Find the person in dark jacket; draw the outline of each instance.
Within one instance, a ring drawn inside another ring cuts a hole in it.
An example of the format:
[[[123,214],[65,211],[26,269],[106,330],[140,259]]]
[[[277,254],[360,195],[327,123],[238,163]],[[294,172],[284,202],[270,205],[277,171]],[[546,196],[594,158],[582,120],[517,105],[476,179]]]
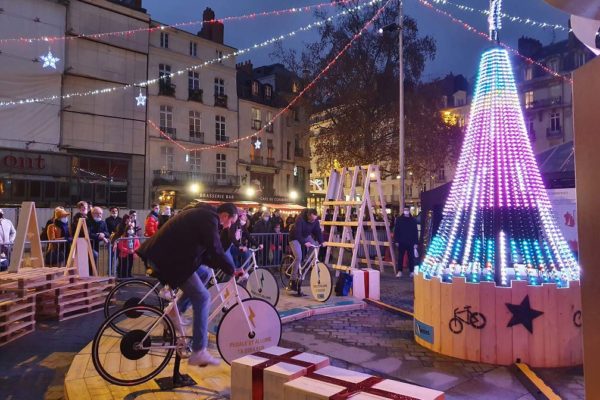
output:
[[[109,237],[117,228],[121,223],[122,219],[119,215],[119,209],[116,207],[112,207],[109,209],[110,215],[105,221],[107,226]]]
[[[89,226],[92,218],[88,218],[89,211],[90,211],[88,203],[84,201],[78,201],[77,205],[79,212],[74,215],[72,219],[71,228],[71,233],[74,237],[77,225],[79,219],[84,218],[89,232]],[[83,231],[80,231],[79,237],[84,237]]]
[[[271,222],[271,215],[269,211],[264,211],[260,220],[252,225],[252,233],[255,234],[255,237],[258,241],[265,249],[259,257],[258,263],[262,266],[266,266],[270,265],[269,254],[269,249],[271,237],[270,233],[273,233],[273,228]]]
[[[224,251],[219,236],[219,224],[226,230],[238,219],[237,208],[233,203],[224,203],[215,210],[212,206],[201,204],[185,209],[172,218],[155,234],[144,242],[136,252],[144,260],[161,282],[181,289],[184,295],[181,301],[191,301],[194,315],[193,325],[192,354],[187,364],[199,366],[216,365],[220,362],[207,351],[208,339],[208,316],[210,308],[210,295],[196,272],[199,266],[205,264],[215,269],[219,269],[229,275],[242,276],[244,271],[237,271]],[[178,317],[174,316],[173,320],[179,321]]]
[[[92,247],[94,259],[97,265],[98,261],[98,257],[100,249],[100,243],[109,244],[109,237],[110,237],[106,223],[102,218],[103,214],[103,210],[99,207],[94,207],[91,212],[92,214],[92,221],[88,224],[90,240]]]
[[[280,210],[278,209],[276,209],[273,213],[273,214],[270,221],[273,233],[274,232],[274,228],[278,223],[282,228],[284,222],[280,214]]]
[[[167,205],[166,204],[163,208],[161,215],[159,217],[158,225],[158,229],[159,229],[172,217],[172,213],[171,206]]]
[[[288,290],[295,290],[299,284],[299,270],[302,259],[302,246],[311,247],[317,243],[322,244],[323,242],[322,233],[316,210],[307,208],[300,213],[295,222],[289,234],[290,247],[294,256],[293,273],[288,286]]]
[[[407,254],[410,276],[413,277],[413,274],[415,262],[415,255],[418,245],[418,229],[416,220],[411,215],[408,207],[404,207],[403,215],[398,216],[395,221],[394,228],[394,241],[398,247],[397,270],[396,277],[401,277],[404,257],[405,254]]]

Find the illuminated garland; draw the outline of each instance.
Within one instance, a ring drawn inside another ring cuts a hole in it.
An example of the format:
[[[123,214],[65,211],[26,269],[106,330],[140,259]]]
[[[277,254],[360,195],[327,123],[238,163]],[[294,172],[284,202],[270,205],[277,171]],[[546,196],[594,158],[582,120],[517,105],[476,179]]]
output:
[[[484,38],[489,41],[491,41],[487,33],[480,31],[471,25],[456,17],[444,10],[439,9],[427,0],[417,0],[423,5],[449,18],[454,22],[461,25],[465,29],[474,33]],[[516,49],[503,42],[496,43],[511,53],[512,53],[523,59],[530,64],[534,64],[549,74],[562,79],[569,83],[573,82],[571,78],[567,76],[564,76],[529,57],[523,55]]]
[[[16,100],[0,101],[0,107],[20,105],[51,101],[61,99],[68,99],[74,97],[82,97],[116,92],[118,90],[125,90],[136,87],[146,87],[157,83],[161,80],[165,80],[177,75],[182,75],[187,72],[205,67],[209,65],[221,62],[232,57],[244,54],[256,49],[269,46],[279,41],[293,37],[299,33],[311,30],[337,18],[381,2],[381,0],[372,0],[368,2],[348,9],[329,17],[323,21],[314,22],[286,34],[277,36],[262,42],[240,50],[213,59],[200,64],[195,65],[164,75],[161,77],[136,83],[86,91],[70,93],[63,95],[57,95],[39,98],[31,98]]]
[[[297,7],[285,9],[259,12],[238,16],[234,16],[206,21],[199,20],[177,23],[170,25],[161,25],[156,27],[146,28],[140,28],[128,30],[90,34],[66,35],[58,36],[25,37],[0,39],[0,44],[15,42],[20,42],[24,44],[39,42],[51,42],[83,38],[93,38],[95,39],[113,36],[130,36],[138,33],[149,32],[171,28],[217,23],[218,22],[222,23],[232,21],[239,21],[261,17],[276,16],[291,15],[303,12],[309,12],[315,9],[319,9],[336,5],[336,3],[326,2],[302,7]],[[340,0],[337,3],[347,3],[354,0]]]
[[[154,129],[158,131],[161,136],[170,141],[183,150],[189,152],[194,151],[194,152],[226,147],[230,145],[256,137],[263,133],[266,129],[269,126],[283,114],[288,111],[324,76],[346,52],[362,35],[373,23],[380,15],[387,6],[392,0],[388,0],[385,4],[379,8],[372,18],[366,23],[358,33],[354,35],[344,47],[338,52],[309,84],[305,87],[291,100],[289,104],[274,115],[261,129],[246,136],[226,142],[215,145],[196,147],[187,147],[174,140],[167,134],[160,129],[152,120],[148,120],[149,125]]]

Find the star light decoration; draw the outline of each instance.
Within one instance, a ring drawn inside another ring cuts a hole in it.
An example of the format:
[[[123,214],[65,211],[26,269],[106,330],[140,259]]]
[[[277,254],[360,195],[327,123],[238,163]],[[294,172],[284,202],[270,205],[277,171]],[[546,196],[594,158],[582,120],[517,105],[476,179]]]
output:
[[[135,98],[137,103],[136,106],[145,106],[147,97],[143,94],[141,88],[140,89],[139,95]]]
[[[49,49],[48,53],[49,54],[40,56],[40,58],[43,62],[42,68],[46,68],[50,67],[51,68],[56,69],[56,63],[61,60],[60,59],[56,57],[54,57],[50,49]]]
[[[255,149],[257,149],[257,150],[261,148],[262,143],[260,139],[261,138],[256,138],[258,139],[254,142],[253,146],[254,144]]]
[[[525,124],[508,52],[504,49],[496,47],[485,52],[482,57],[467,129],[453,184],[443,211],[443,218],[438,231],[432,240],[420,269],[426,277],[438,276],[449,283],[455,275],[464,277],[470,282],[495,281],[497,285],[510,286],[510,280],[526,279],[531,286],[553,282],[560,286],[567,286],[569,281],[580,279],[580,269],[557,223],[535,159]],[[500,23],[495,20],[490,30],[490,39],[497,40]],[[500,2],[492,0],[493,5],[499,12]]]

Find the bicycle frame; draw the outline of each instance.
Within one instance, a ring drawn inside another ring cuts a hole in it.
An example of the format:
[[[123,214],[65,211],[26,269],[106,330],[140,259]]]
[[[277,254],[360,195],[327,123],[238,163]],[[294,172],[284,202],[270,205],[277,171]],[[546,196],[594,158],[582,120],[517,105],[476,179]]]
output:
[[[213,279],[217,288],[217,294],[211,300],[210,305],[212,306],[214,302],[220,299],[220,305],[224,304],[231,296],[235,296],[236,302],[241,308],[248,328],[251,333],[253,332],[247,311],[244,306],[240,298],[236,280],[233,278],[225,284],[219,284],[216,280],[214,270],[211,269],[212,279]],[[172,311],[175,311],[179,324],[180,332],[176,332],[177,337],[185,337],[186,335],[182,323],[177,304],[183,295],[182,290],[178,290],[174,298],[164,310],[162,314],[152,325],[140,343],[144,343],[149,336],[151,331]],[[151,346],[147,347],[141,345],[138,349],[148,350],[154,348],[162,348],[167,349],[172,348],[176,349],[180,346]],[[221,311],[221,307],[217,307],[208,318],[208,322],[211,322]],[[233,290],[227,292],[227,290],[233,286]],[[175,291],[171,289],[171,294],[175,293]],[[225,296],[222,295],[225,291]]]
[[[305,278],[306,274],[310,271],[317,265],[318,261],[318,250],[320,246],[311,246],[311,253],[300,266],[299,275],[302,282]]]

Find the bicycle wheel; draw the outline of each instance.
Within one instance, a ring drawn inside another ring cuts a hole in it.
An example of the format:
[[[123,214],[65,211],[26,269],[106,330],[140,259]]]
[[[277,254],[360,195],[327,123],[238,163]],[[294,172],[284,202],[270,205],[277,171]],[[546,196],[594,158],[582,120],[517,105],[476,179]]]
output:
[[[216,297],[218,296],[217,286],[211,286],[208,290],[210,295],[211,301],[216,298],[218,299],[211,303],[211,306],[209,314],[210,316],[217,308],[221,307],[221,312],[224,313],[228,311],[232,306],[236,304],[236,300],[234,294],[224,303]],[[242,286],[238,285],[238,292],[242,300],[247,299],[252,297],[246,288]],[[230,297],[230,288],[226,287],[223,293],[224,298]],[[227,284],[220,284],[220,287],[222,288]]]
[[[251,325],[251,331],[248,327],[242,308],[239,304],[234,305],[223,317],[218,328],[216,338],[217,346],[220,354],[224,361],[229,364],[234,360],[241,357],[279,344],[281,337],[282,329],[280,316],[275,308],[270,303],[261,299],[252,298],[241,301],[246,312]]]
[[[279,298],[279,286],[273,274],[268,270],[263,268],[259,268],[250,273],[246,284],[246,288],[252,297],[262,299],[268,302],[274,307],[277,305]]]
[[[293,267],[294,257],[291,255],[286,255],[283,259],[280,268],[280,277],[283,287],[287,287],[292,276],[293,271]]]
[[[162,316],[162,311],[148,306],[139,306],[119,311],[106,320],[95,335],[92,345],[92,359],[95,368],[102,378],[114,385],[129,386],[138,385],[151,379],[161,372],[168,364],[175,350],[176,338],[174,326],[169,318],[165,317],[152,329],[152,325]],[[127,313],[131,310],[135,310],[139,315],[136,319],[128,318]],[[126,333],[122,334],[114,330],[112,326],[117,326]],[[141,343],[148,331],[150,336]]]
[[[457,317],[453,317],[449,322],[449,327],[451,331],[455,334],[459,334],[462,332],[463,328],[463,324],[461,320]]]
[[[316,266],[312,268],[311,272],[310,281],[310,286],[312,295],[314,299],[320,302],[324,302],[328,300],[332,293],[333,287],[331,275],[330,271],[324,263],[318,262]]]
[[[159,289],[155,287],[156,283],[151,282],[141,279],[131,279],[120,283],[113,288],[106,297],[104,305],[104,315],[107,319],[112,315],[121,310],[141,305],[151,306],[160,310],[164,310],[165,302],[159,295]],[[135,312],[131,311],[129,317],[135,318]],[[117,331],[119,331],[118,327],[112,327]]]
[[[486,319],[484,315],[478,312],[473,312],[470,319],[470,323],[473,327],[477,329],[481,329],[485,327],[486,323]]]

